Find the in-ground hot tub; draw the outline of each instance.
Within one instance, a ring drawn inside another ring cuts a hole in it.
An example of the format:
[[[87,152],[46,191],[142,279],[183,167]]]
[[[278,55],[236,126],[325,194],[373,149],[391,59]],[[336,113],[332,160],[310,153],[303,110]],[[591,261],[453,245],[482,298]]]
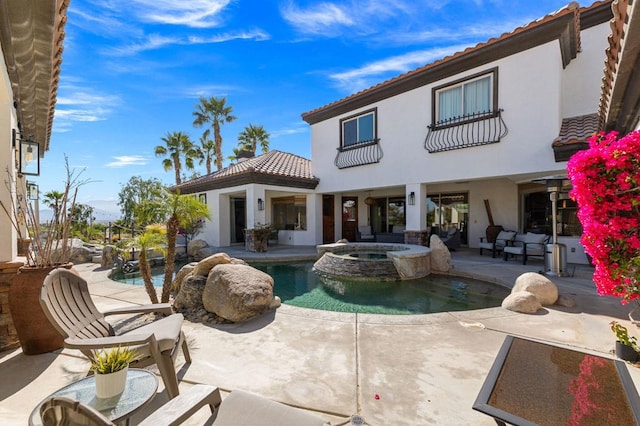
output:
[[[324,274],[340,277],[392,280],[404,280],[424,277],[430,274],[430,249],[424,246],[403,244],[383,243],[335,243],[316,246],[321,257],[314,265],[314,270]]]

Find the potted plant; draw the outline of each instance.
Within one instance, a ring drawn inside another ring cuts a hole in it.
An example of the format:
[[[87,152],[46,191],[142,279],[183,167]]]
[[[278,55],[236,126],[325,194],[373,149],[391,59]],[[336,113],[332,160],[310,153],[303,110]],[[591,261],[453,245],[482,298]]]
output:
[[[19,240],[31,239],[30,247],[25,254],[26,261],[12,281],[9,291],[9,309],[23,352],[27,355],[39,354],[63,348],[63,337],[50,322],[40,307],[40,290],[47,273],[58,267],[71,268],[71,248],[69,244],[71,218],[69,212],[73,211],[78,187],[88,181],[79,181],[80,174],[69,168],[68,161],[65,157],[67,176],[64,192],[52,191],[45,196],[46,200],[52,208],[53,216],[51,220],[43,225],[38,222],[39,215],[32,204],[22,196],[11,196],[9,206],[0,200],[0,206],[9,218],[17,234]],[[14,176],[7,170],[8,180],[4,181],[9,193],[15,194],[18,186]]]
[[[637,362],[640,357],[640,349],[638,346],[636,337],[629,335],[626,327],[625,327],[616,321],[612,321],[610,324],[612,330],[616,336],[617,339],[615,352],[617,357],[623,360],[633,362]]]
[[[129,364],[137,359],[138,355],[136,351],[128,347],[116,347],[93,352],[90,358],[91,366],[91,371],[95,374],[96,394],[97,398],[109,398],[124,392]]]
[[[262,224],[258,223],[253,228],[249,229],[245,229],[245,246],[246,250],[256,252],[266,252],[270,235],[274,232],[274,228],[269,224]]]

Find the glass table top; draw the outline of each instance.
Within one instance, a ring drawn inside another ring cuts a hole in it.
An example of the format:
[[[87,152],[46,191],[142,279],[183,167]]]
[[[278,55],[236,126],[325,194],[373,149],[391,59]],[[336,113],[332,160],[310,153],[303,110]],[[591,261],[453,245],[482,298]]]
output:
[[[51,394],[37,405],[30,416],[30,425],[41,425],[40,408],[43,402],[53,396],[64,396],[81,402],[97,410],[114,423],[124,420],[149,401],[155,396],[158,386],[158,380],[154,373],[140,369],[129,369],[125,389],[122,393],[110,398],[96,398],[95,393],[95,377],[91,376],[72,383]]]
[[[636,413],[639,401],[637,392],[625,365],[620,361],[541,343],[508,336],[474,405],[475,409],[512,424],[571,425],[637,424]]]

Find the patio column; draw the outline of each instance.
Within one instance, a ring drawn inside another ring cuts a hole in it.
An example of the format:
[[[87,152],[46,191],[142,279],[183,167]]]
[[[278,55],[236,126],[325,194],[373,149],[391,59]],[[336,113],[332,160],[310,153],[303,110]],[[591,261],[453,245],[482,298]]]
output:
[[[406,220],[405,243],[410,244],[427,245],[429,235],[426,224],[426,216],[427,212],[426,201],[426,185],[419,183],[412,183],[405,186],[407,204],[406,207]]]

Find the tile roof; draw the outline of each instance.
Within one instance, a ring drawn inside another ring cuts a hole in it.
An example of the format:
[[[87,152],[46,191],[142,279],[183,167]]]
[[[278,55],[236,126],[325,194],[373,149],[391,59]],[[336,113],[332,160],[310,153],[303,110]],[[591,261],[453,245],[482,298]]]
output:
[[[593,113],[574,117],[565,118],[563,119],[559,135],[551,144],[555,147],[579,143],[587,143],[589,138],[598,130],[598,113]]]
[[[0,40],[12,89],[17,112],[23,135],[31,137],[40,144],[40,156],[44,156],[44,152],[48,151],[57,99],[57,92],[61,68],[65,25],[67,20],[67,10],[70,0],[52,0],[44,2],[36,0],[0,1]]]
[[[561,51],[563,58],[563,65],[566,66],[576,55],[581,50],[580,41],[580,16],[584,13],[597,9],[611,2],[611,0],[597,1],[590,6],[582,8],[574,1],[562,8],[532,22],[484,42],[431,63],[334,102],[302,114],[302,118],[310,124],[314,124],[327,118],[322,113],[340,106],[352,104],[356,100],[399,84],[403,82],[432,72],[439,67],[456,64],[471,56],[486,52],[508,41],[519,43],[524,34],[555,23],[562,23],[553,31],[560,31],[553,37],[561,39]],[[503,57],[531,47],[524,42],[519,50],[514,51],[507,49],[501,49],[502,53],[492,53],[491,61],[496,57]],[[423,79],[414,85],[417,87],[428,84],[429,80]],[[456,65],[451,72],[456,74],[470,67],[463,69]],[[388,97],[400,93],[397,91],[390,91]],[[564,23],[566,20],[570,25],[569,33]],[[562,41],[569,46],[562,47]],[[443,79],[447,75],[438,77]],[[381,99],[375,98],[371,102]],[[361,106],[357,105],[350,109]]]
[[[173,190],[179,189],[182,193],[189,193],[236,186],[240,184],[257,183],[273,184],[284,186],[315,188],[319,180],[313,176],[311,169],[311,161],[296,155],[276,150],[272,150],[264,154],[251,158],[229,166],[221,170],[183,183],[172,187]]]
[[[602,80],[602,87],[599,109],[599,129],[604,130],[615,129],[624,133],[632,130],[638,115],[637,104],[640,91],[637,84],[631,84],[633,80],[638,78],[636,64],[640,59],[640,8],[637,1],[623,0],[614,0],[611,5],[614,18],[610,21],[611,33],[608,38],[609,46],[606,50],[604,73]]]

